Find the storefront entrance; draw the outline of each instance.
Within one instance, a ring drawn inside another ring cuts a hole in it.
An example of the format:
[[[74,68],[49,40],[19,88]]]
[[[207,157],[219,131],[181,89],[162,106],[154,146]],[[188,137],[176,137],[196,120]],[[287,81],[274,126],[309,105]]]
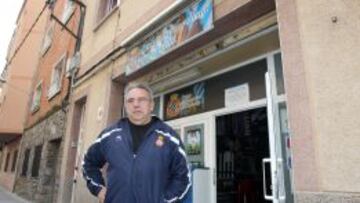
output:
[[[189,163],[199,169],[206,171],[201,181],[193,180],[194,196],[208,197],[208,199],[194,202],[227,203],[261,203],[265,202],[282,203],[293,203],[291,148],[291,135],[288,127],[286,97],[283,80],[280,52],[273,52],[242,65],[238,65],[238,68],[214,76],[168,93],[163,96],[163,114],[165,119],[178,133],[183,140]]]
[[[270,188],[263,186],[263,180],[264,176],[262,170],[262,160],[269,156],[269,143],[266,107],[224,115],[216,117],[216,149],[217,187],[217,203],[257,203],[268,202],[264,197],[264,188]],[[270,180],[270,174],[265,174],[266,179]]]

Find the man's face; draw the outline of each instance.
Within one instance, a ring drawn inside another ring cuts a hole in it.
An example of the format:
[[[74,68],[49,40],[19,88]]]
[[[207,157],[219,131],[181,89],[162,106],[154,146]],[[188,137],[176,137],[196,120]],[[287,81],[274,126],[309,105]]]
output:
[[[129,91],[127,97],[125,101],[125,107],[128,117],[132,123],[139,125],[144,125],[148,123],[151,119],[151,112],[153,111],[154,105],[153,101],[150,99],[150,95],[149,94],[146,90],[139,88],[134,88]]]

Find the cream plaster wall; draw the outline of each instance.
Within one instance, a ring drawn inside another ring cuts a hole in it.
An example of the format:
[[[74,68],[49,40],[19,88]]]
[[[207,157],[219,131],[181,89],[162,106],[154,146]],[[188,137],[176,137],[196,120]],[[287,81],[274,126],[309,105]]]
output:
[[[111,63],[109,66],[96,73],[93,77],[83,83],[74,89],[71,104],[71,109],[68,115],[68,120],[66,134],[65,147],[64,153],[67,154],[71,143],[70,137],[74,113],[73,115],[74,102],[86,95],[86,108],[84,129],[85,130],[80,147],[81,158],[86,151],[88,147],[93,143],[99,134],[106,126],[108,110],[110,89],[111,81]],[[74,196],[75,194],[75,202],[91,202],[98,203],[97,199],[93,197],[87,189],[86,184],[81,174],[78,174],[77,182],[75,185]],[[63,202],[65,199],[69,199],[69,194],[64,194],[64,180],[66,165],[62,164],[60,190],[58,200],[58,202]],[[64,160],[63,163],[67,163],[68,157],[64,156]]]
[[[339,1],[335,0],[324,0],[312,1],[294,0],[285,3],[281,1],[277,2],[280,26],[280,36],[283,53],[286,82],[287,87],[290,91],[288,95],[290,111],[290,127],[297,129],[293,136],[295,184],[295,190],[311,191],[352,192],[360,192],[360,158],[359,154],[360,138],[360,122],[359,118],[360,112],[360,84],[359,80],[360,72],[359,64],[360,58],[360,2],[356,0]],[[297,99],[291,90],[295,90],[294,85],[301,86],[303,94]],[[292,7],[295,14],[289,14]],[[295,28],[292,32],[286,26]],[[289,77],[296,80],[290,82]],[[303,110],[303,114],[295,113]],[[302,146],[309,150],[301,150]],[[298,73],[297,80],[294,73]],[[303,107],[310,109],[299,109]],[[308,121],[303,120],[307,117]]]
[[[150,1],[145,0],[129,1],[120,1],[120,5],[104,19],[99,23],[96,18],[98,11],[98,1],[88,0],[86,2],[87,8],[87,12],[85,20],[85,25],[83,34],[83,38],[81,51],[82,57],[81,59],[82,67],[86,68],[95,62],[93,60],[95,55],[103,55],[111,49],[115,48],[115,38],[120,34],[126,32],[129,28],[135,24],[154,7],[162,0]],[[133,33],[128,31],[127,34],[123,36],[121,40]],[[175,0],[166,0],[166,2],[172,2]],[[158,13],[154,13],[154,16]]]

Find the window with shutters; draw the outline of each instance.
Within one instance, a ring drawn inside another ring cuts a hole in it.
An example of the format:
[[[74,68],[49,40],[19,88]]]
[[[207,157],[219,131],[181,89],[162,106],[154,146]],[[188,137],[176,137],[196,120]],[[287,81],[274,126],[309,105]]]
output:
[[[42,83],[40,82],[36,87],[34,92],[33,97],[31,109],[32,112],[36,112],[38,109],[39,111],[41,99],[42,93]]]
[[[56,94],[60,92],[62,83],[62,79],[63,71],[66,65],[66,59],[65,55],[61,57],[61,59],[55,65],[52,72],[51,82],[48,91],[48,99],[49,99],[53,98]]]
[[[49,49],[52,43],[53,36],[55,25],[54,19],[50,24],[47,30],[43,40],[42,48],[41,52],[42,50],[42,55],[45,55]]]

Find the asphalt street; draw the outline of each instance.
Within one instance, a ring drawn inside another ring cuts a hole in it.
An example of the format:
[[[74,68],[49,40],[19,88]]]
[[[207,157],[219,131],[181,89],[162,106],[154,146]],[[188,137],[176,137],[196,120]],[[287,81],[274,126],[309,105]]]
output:
[[[0,185],[0,203],[28,203],[30,202],[26,201],[12,193],[9,192],[2,187]]]

